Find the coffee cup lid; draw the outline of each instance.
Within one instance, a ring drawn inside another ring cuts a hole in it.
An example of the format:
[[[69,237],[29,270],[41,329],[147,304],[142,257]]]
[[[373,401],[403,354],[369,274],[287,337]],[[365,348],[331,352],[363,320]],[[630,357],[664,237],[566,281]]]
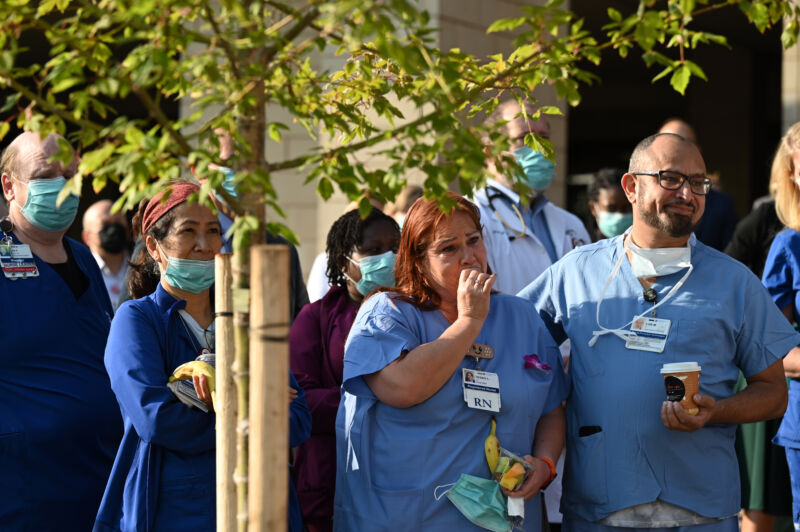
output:
[[[665,363],[662,367],[660,371],[662,374],[675,373],[687,372],[700,371],[702,367],[696,362],[681,362],[677,363]]]

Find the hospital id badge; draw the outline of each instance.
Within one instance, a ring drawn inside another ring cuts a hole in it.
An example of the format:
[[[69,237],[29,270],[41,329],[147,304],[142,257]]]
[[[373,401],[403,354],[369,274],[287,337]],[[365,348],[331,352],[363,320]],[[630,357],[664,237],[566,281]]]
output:
[[[670,327],[671,321],[666,319],[661,319],[650,317],[636,317],[631,326],[631,333],[634,333],[626,342],[626,348],[653,352],[658,353],[662,353],[666,343]]]
[[[29,246],[26,244],[12,244],[0,243],[0,263],[4,276],[8,279],[15,280],[21,278],[31,278],[39,276],[38,269]]]
[[[499,412],[501,404],[500,397],[499,378],[497,374],[478,370],[462,368],[462,383],[464,400],[469,408]]]

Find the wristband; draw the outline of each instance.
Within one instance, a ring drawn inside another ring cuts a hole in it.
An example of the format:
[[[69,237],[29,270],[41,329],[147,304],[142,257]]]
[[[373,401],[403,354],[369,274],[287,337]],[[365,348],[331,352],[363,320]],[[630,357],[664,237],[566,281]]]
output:
[[[546,463],[549,468],[550,476],[548,480],[544,485],[540,487],[540,490],[545,490],[552,482],[557,476],[557,471],[555,466],[553,462],[549,458],[545,457],[536,457],[540,460]]]

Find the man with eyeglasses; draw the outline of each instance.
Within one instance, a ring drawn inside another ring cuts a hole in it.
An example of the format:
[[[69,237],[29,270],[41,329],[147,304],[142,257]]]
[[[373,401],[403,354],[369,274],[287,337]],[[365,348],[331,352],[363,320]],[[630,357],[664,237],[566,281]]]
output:
[[[504,151],[515,159],[522,172],[516,179],[499,172],[491,156],[487,158],[487,168],[491,176],[487,181],[487,186],[475,194],[474,200],[481,212],[481,220],[490,269],[498,275],[494,288],[507,294],[516,294],[548,267],[574,248],[592,241],[579,217],[551,203],[544,194],[552,182],[555,173],[554,164],[525,144],[525,136],[532,132],[544,139],[550,139],[550,127],[544,119],[534,120],[533,116],[537,110],[530,102],[526,102],[525,113],[515,99],[500,104],[488,119],[488,123],[506,122],[504,128],[510,142]],[[527,202],[521,199],[527,195]]]
[[[13,140],[0,157],[0,181],[4,198],[9,203],[9,216],[0,221],[0,323],[3,332],[0,346],[0,530],[57,530],[81,532],[91,531],[122,433],[122,418],[104,366],[104,351],[113,312],[101,273],[89,249],[64,235],[77,214],[79,198],[71,193],[59,201],[60,194],[77,169],[77,156],[66,166],[56,154],[71,155],[66,140],[54,134],[42,138],[38,132],[24,132]]]
[[[789,326],[760,283],[744,266],[696,240],[692,232],[702,217],[710,185],[702,157],[695,144],[676,134],[660,133],[642,140],[634,151],[621,183],[633,208],[633,227],[622,235],[578,249],[547,270],[519,294],[534,302],[555,340],[571,339],[570,379],[573,387],[567,401],[567,457],[562,504],[565,531],[611,531],[734,532],[738,530],[739,478],[734,443],[736,424],[772,418],[782,414],[788,400],[781,359],[800,343],[800,335]],[[665,363],[694,362],[700,365],[700,393],[693,396],[697,411],[684,410],[679,402],[666,401],[665,385],[660,370]],[[750,385],[738,394],[733,392],[740,368]]]

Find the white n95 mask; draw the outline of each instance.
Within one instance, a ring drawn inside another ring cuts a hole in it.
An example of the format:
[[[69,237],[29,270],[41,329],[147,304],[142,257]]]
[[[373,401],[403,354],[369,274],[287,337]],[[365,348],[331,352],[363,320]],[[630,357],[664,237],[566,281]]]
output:
[[[633,243],[628,235],[625,242],[625,248],[631,251],[631,269],[635,277],[639,278],[664,276],[674,273],[691,266],[691,246],[689,241],[684,247],[670,248],[658,248],[652,249],[640,248]]]

